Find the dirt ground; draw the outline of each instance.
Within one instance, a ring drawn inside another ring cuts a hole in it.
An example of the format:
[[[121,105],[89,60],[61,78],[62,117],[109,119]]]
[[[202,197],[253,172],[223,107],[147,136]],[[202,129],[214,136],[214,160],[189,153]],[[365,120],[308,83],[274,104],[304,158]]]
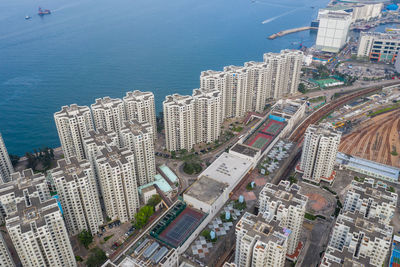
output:
[[[396,167],[400,167],[400,156],[391,154],[394,150],[400,155],[400,110],[398,109],[393,111],[377,116],[366,121],[348,135],[343,136],[340,144],[339,151],[344,153]]]

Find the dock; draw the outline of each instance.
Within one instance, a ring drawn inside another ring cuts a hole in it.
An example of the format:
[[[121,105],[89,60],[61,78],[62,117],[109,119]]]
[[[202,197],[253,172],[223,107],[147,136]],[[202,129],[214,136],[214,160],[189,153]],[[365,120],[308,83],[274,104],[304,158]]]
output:
[[[272,40],[278,37],[281,37],[286,35],[289,34],[297,32],[309,30],[314,29],[318,29],[317,27],[305,26],[307,27],[302,27],[291,29],[286,30],[278,32],[279,33],[272,34],[267,38]]]

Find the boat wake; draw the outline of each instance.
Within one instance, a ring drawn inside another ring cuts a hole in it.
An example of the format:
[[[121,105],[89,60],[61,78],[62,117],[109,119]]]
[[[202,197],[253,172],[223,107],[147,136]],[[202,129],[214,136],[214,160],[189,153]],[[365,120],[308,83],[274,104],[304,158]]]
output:
[[[285,16],[294,12],[302,8],[295,8],[295,9],[285,12],[277,16],[267,19],[263,21],[262,20],[262,24],[266,24],[271,22],[281,17]]]
[[[76,4],[71,4],[63,6],[53,10],[51,10],[52,13],[60,11],[66,9],[77,6],[78,4],[78,3]]]

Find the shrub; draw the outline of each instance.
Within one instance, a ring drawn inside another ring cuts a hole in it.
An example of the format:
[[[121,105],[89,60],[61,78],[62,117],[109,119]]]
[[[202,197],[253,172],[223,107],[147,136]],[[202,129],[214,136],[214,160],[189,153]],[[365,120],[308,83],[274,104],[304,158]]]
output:
[[[244,210],[246,207],[247,206],[245,201],[242,202],[244,203],[240,203],[239,200],[235,200],[234,205],[233,203],[233,208],[239,210]]]
[[[114,236],[114,234],[111,235],[106,237],[104,237],[104,242],[106,242]]]
[[[149,219],[154,212],[154,208],[151,206],[145,205],[140,209],[138,213],[135,214],[135,221],[134,226],[136,229],[140,229],[144,227],[147,223]]]
[[[308,213],[305,213],[305,218],[312,221],[316,219],[316,216],[312,214]]]
[[[84,230],[78,234],[78,239],[81,244],[87,249],[90,244],[92,243],[93,239],[93,237],[90,231]]]
[[[91,250],[91,253],[89,257],[86,262],[86,265],[89,267],[98,267],[103,265],[103,264],[107,259],[107,257],[104,251],[97,247],[96,247]]]

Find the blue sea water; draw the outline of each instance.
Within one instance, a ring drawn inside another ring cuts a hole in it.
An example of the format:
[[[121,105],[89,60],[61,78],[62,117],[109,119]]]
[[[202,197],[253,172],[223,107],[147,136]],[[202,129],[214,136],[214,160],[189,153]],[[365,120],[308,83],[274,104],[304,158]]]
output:
[[[157,111],[161,111],[161,104],[166,94],[176,93],[189,94],[199,86],[199,75],[202,70],[213,69],[219,70],[230,64],[240,65],[249,60],[262,61],[262,53],[289,48],[297,48],[300,42],[307,46],[314,45],[315,34],[300,32],[273,40],[266,39],[270,34],[293,27],[308,26],[320,7],[327,5],[327,0],[214,0],[54,0],[1,0],[0,5],[0,130],[10,153],[21,155],[37,147],[45,146],[58,147],[59,142],[52,114],[59,110],[61,106],[70,104],[89,105],[97,98],[105,96],[122,97],[128,89],[149,90],[155,92]],[[36,14],[38,6],[53,10],[51,15],[40,17]],[[31,20],[24,20],[26,15],[32,16]]]

